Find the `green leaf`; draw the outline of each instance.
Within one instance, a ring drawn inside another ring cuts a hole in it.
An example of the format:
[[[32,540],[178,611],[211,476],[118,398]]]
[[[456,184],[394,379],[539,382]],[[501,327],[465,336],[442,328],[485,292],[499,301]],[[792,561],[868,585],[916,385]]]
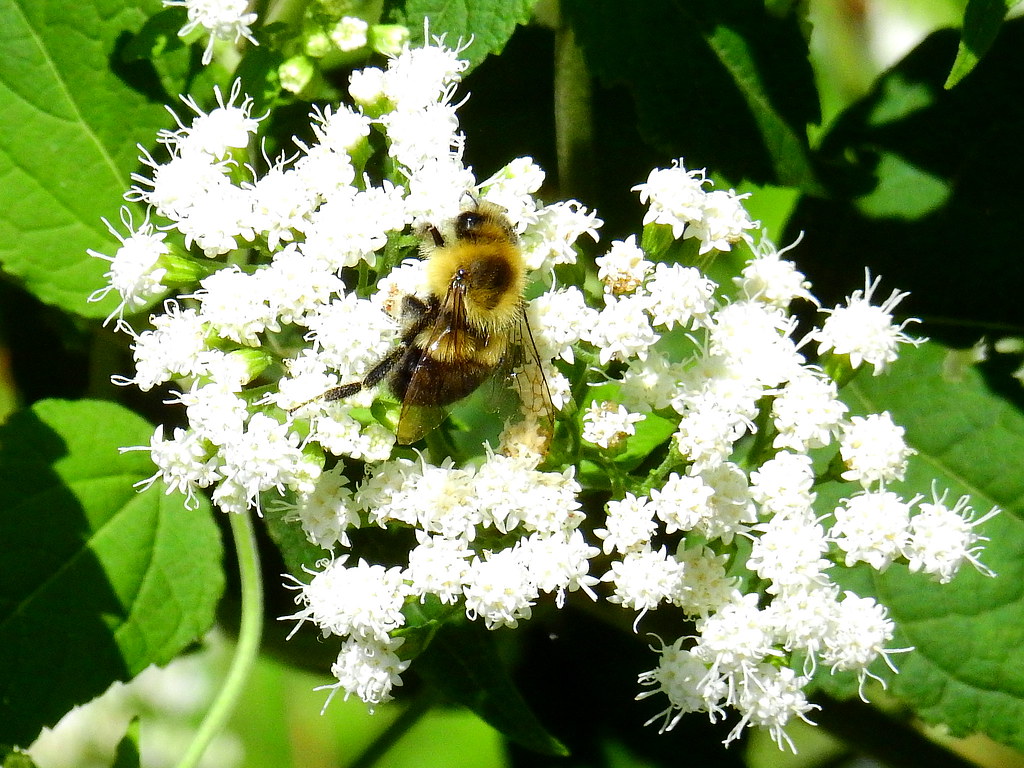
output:
[[[894,657],[901,673],[893,679],[892,690],[926,721],[945,724],[955,736],[979,731],[1018,749],[1024,748],[1024,555],[1024,474],[1019,470],[1024,453],[1024,414],[990,390],[977,369],[958,370],[946,365],[947,350],[934,343],[916,349],[905,349],[889,376],[860,376],[844,391],[860,412],[888,410],[898,424],[905,425],[908,443],[917,450],[904,483],[892,486],[907,498],[918,492],[930,500],[932,479],[940,491],[950,488],[949,504],[967,492],[979,517],[996,504],[1004,511],[978,530],[990,538],[981,559],[999,575],[989,579],[968,566],[948,585],[939,585],[898,565],[873,578],[874,594],[888,607],[900,630],[893,647],[914,646],[916,651]]]
[[[733,179],[746,178],[761,183],[779,183],[814,192],[818,187],[806,137],[806,125],[821,120],[806,45],[795,16],[779,18],[766,12],[761,4],[716,0],[647,0],[641,3],[622,3],[615,0],[567,0],[562,4],[593,73],[607,84],[625,84],[634,98],[641,132],[658,150],[685,157],[690,168],[709,166]]]
[[[3,750],[0,750],[0,758],[3,768],[38,768],[28,754],[24,752],[13,752],[7,753]]]
[[[221,541],[207,504],[187,510],[180,495],[166,495],[159,484],[139,493],[133,486],[155,472],[147,451],[119,452],[119,447],[147,445],[153,431],[148,423],[129,411],[108,402],[50,400],[14,415],[0,430],[0,537],[5,549],[0,564],[0,716],[0,742],[27,744],[74,706],[94,698],[116,680],[128,680],[152,663],[165,664],[210,628],[224,584]]]
[[[291,521],[285,520],[286,512],[277,505],[267,505],[263,515],[268,534],[281,553],[289,573],[298,576],[309,570],[316,570],[315,565],[317,561],[331,555],[328,551],[309,541],[298,519]]]
[[[1024,102],[1006,98],[1006,83],[1024,80],[1024,19],[1006,22],[984,65],[951,92],[941,88],[956,46],[957,32],[948,29],[932,35],[877,81],[874,90],[835,120],[819,151],[829,172],[821,177],[830,191],[827,198],[801,200],[780,242],[791,242],[801,232],[806,234],[794,256],[826,306],[863,285],[865,265],[884,277],[881,292],[897,287],[912,293],[898,311],[924,319],[927,335],[955,346],[969,346],[984,334],[1020,334],[1023,327],[1017,286],[1024,284],[1024,259],[1020,259],[1018,181],[1024,174]]]
[[[450,46],[469,44],[461,56],[475,66],[492,53],[500,53],[517,26],[528,21],[537,0],[408,0],[405,5],[404,22],[410,29],[415,40],[422,36],[424,20],[429,20],[429,34],[433,36],[446,35],[446,43]]]
[[[535,752],[548,755],[563,756],[568,754],[566,748],[546,731],[527,704],[510,678],[487,630],[475,623],[465,622],[458,624],[448,624],[435,636],[425,652],[416,659],[412,668],[443,696],[470,709],[512,741]]]
[[[1007,12],[1021,1],[1019,0],[969,0],[964,15],[961,37],[956,58],[944,86],[949,90],[970,73],[992,45],[1001,27]]]
[[[113,297],[91,305],[86,298],[103,284],[107,263],[85,253],[88,247],[112,256],[118,245],[100,221],[101,215],[114,221],[131,173],[137,167],[137,142],[152,143],[156,131],[170,120],[162,105],[149,96],[162,90],[148,61],[124,63],[119,52],[129,33],[142,27],[146,15],[137,1],[98,0],[70,3],[58,0],[17,0],[0,5],[0,136],[0,265],[43,301],[88,317],[106,316],[115,305]],[[154,10],[160,5],[151,0],[146,4]]]

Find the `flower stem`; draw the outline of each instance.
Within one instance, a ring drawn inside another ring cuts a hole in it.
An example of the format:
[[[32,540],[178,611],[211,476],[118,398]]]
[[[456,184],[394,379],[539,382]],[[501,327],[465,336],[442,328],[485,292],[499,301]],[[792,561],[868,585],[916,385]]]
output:
[[[396,743],[415,725],[421,720],[435,702],[433,695],[426,694],[415,697],[405,709],[366,749],[352,764],[350,768],[372,768],[388,751]]]
[[[248,514],[228,514],[238,562],[241,587],[241,618],[235,654],[226,678],[187,751],[175,768],[192,768],[197,765],[209,744],[222,729],[233,712],[242,694],[244,686],[255,663],[259,650],[263,616],[263,595],[259,560],[251,518]]]

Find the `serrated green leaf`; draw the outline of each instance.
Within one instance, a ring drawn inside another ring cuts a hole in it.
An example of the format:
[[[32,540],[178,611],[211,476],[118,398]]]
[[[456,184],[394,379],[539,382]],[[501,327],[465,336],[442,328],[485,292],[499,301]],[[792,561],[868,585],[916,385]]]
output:
[[[993,44],[1008,11],[1020,2],[1020,0],[969,0],[964,15],[961,37],[956,58],[944,86],[947,90],[952,88],[974,69],[977,64]]]
[[[517,26],[527,22],[538,0],[408,0],[405,5],[405,23],[416,37],[420,36],[425,18],[429,23],[430,36],[445,34],[448,46],[470,43],[461,56],[475,66],[485,59],[489,54],[501,52]]]
[[[147,451],[119,453],[120,446],[147,445],[153,430],[145,420],[114,404],[97,401],[49,401],[16,414],[0,430],[0,539],[5,545],[0,567],[0,741],[26,745],[69,710],[101,693],[115,680],[127,680],[152,663],[165,664],[209,628],[224,585],[221,540],[207,503],[194,510],[185,509],[181,495],[165,495],[158,484],[140,493],[132,486],[154,472]]]
[[[130,175],[137,165],[137,142],[151,143],[157,129],[170,120],[164,108],[145,94],[160,90],[148,62],[124,63],[118,51],[127,34],[142,27],[146,15],[137,1],[99,0],[69,3],[58,0],[18,0],[0,5],[0,133],[0,263],[7,272],[18,277],[32,293],[45,302],[87,317],[105,317],[113,307],[113,298],[90,305],[87,295],[103,286],[106,263],[85,253],[88,247],[111,255],[118,245],[100,221],[101,215],[114,220]],[[155,0],[146,0],[152,11],[160,6]]]
[[[989,579],[968,566],[948,585],[937,585],[921,574],[910,574],[905,567],[895,566],[871,579],[874,593],[889,608],[900,629],[893,646],[915,646],[915,651],[895,657],[901,673],[893,679],[893,692],[911,705],[917,714],[929,722],[945,724],[955,736],[978,731],[1019,749],[1024,747],[1024,477],[1019,468],[1024,457],[1024,414],[990,390],[976,368],[952,374],[945,364],[948,350],[935,343],[905,350],[889,376],[860,376],[844,392],[860,412],[889,411],[897,423],[906,427],[907,442],[917,451],[904,483],[890,486],[908,498],[918,492],[930,500],[933,479],[940,491],[950,488],[949,503],[968,492],[978,516],[996,505],[1005,510],[978,530],[990,538],[981,559],[999,575]]]
[[[508,674],[487,631],[477,624],[468,622],[461,624],[448,624],[435,636],[425,652],[417,658],[413,668],[439,693],[452,701],[466,706],[512,741],[530,750],[543,754],[561,756],[569,754],[565,746],[548,733],[524,700]]]
[[[704,0],[684,3],[677,0],[647,0],[642,3],[622,3],[615,0],[566,0],[561,6],[572,24],[592,71],[607,84],[626,83],[635,101],[641,132],[657,149],[687,158],[687,167],[709,166],[733,179],[746,178],[761,183],[779,183],[812,192],[818,188],[806,137],[806,125],[821,120],[805,43],[795,17],[777,18],[756,4]]]

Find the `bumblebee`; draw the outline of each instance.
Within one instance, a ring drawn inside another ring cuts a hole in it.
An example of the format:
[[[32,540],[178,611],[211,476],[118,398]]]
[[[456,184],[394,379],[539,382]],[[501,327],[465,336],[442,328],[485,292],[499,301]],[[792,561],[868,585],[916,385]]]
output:
[[[424,300],[412,295],[403,296],[400,317],[403,328],[399,344],[375,364],[360,381],[331,388],[321,398],[327,401],[339,400],[384,382],[402,405],[397,434],[399,444],[413,443],[444,420],[444,408],[474,393],[486,381],[498,375],[514,377],[526,412],[537,414],[550,434],[553,418],[550,391],[543,376],[540,358],[527,320],[524,293],[527,271],[514,229],[500,206],[481,201],[459,215],[442,230],[432,226],[425,230],[422,251],[427,258],[426,273],[429,296]]]

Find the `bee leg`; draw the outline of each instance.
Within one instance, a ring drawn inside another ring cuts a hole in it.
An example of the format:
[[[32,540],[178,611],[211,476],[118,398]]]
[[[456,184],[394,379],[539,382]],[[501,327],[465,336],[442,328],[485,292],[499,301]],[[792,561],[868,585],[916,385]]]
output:
[[[432,225],[428,225],[423,231],[425,236],[429,235],[435,247],[439,248],[445,246],[445,240],[442,234],[438,228]]]
[[[389,374],[406,350],[405,344],[403,344],[395,348],[380,360],[367,372],[362,381],[354,382],[329,389],[320,398],[327,402],[331,402],[343,399],[355,394],[365,388],[372,388],[376,386]]]
[[[417,297],[412,295],[405,295],[402,300],[401,309],[401,320],[407,329],[403,335],[406,339],[414,337],[422,329],[420,323],[429,310],[428,304]]]

